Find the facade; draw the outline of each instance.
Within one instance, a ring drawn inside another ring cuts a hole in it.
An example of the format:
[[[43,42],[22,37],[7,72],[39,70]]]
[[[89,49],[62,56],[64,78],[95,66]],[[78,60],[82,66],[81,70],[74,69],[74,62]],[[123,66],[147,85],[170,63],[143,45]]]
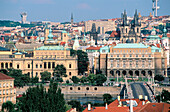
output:
[[[155,44],[159,44],[161,39],[160,38],[157,34],[156,36],[156,32],[154,28],[153,28],[151,32],[151,36],[150,34],[146,39],[147,44],[148,43]]]
[[[6,102],[6,101],[10,101],[15,104],[16,102],[16,89],[14,87],[14,78],[8,76],[2,73],[0,73],[0,109],[2,109],[2,104]]]
[[[31,77],[35,77],[36,75],[39,79],[40,81],[41,77],[40,73],[46,71],[50,72],[52,75],[53,77],[53,70],[59,63],[59,65],[63,64],[66,68],[66,70],[67,78],[63,77],[63,81],[64,80],[70,79],[72,76],[76,76],[78,75],[77,58],[78,57],[74,57],[70,56],[70,50],[62,46],[55,45],[58,44],[51,38],[53,37],[51,29],[50,28],[47,41],[44,42],[46,43],[45,45],[40,47],[34,48],[32,56],[28,56],[23,52],[19,52],[13,53],[12,50],[7,49],[2,47],[0,49],[0,69],[14,68],[15,69],[21,69],[24,74],[27,73]]]
[[[141,42],[141,23],[140,25],[138,15],[137,13],[137,9],[134,16],[134,19],[130,22],[127,21],[127,15],[125,10],[124,13],[122,15],[122,23],[119,28],[120,30],[121,35],[120,40],[122,43],[137,43]]]
[[[111,31],[115,29],[115,22],[113,21],[94,21],[90,20],[92,21],[86,21],[85,24],[85,30],[86,32],[91,31],[93,22],[96,26],[97,30],[99,34],[105,34],[106,31]]]
[[[130,44],[132,43],[129,43],[125,44],[118,44],[115,46],[110,47],[110,51],[109,53],[105,52],[105,53],[100,52],[100,53],[99,57],[95,57],[94,62],[94,69],[96,70],[100,70],[109,77],[112,77],[117,75],[118,74],[120,76],[126,76],[124,75],[131,76],[142,76],[144,77],[149,75],[150,76],[157,75],[155,74],[160,74],[166,76],[167,76],[167,59],[165,54],[163,50],[154,46],[147,46],[141,43],[136,43]]]

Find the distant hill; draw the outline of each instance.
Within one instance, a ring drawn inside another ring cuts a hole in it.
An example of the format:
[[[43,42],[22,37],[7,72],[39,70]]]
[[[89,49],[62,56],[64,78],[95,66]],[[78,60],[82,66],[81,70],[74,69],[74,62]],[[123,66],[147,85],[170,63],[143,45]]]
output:
[[[0,20],[0,27],[6,26],[7,27],[14,27],[18,26],[25,27],[34,27],[36,25],[32,24],[24,24],[17,22],[6,20]]]

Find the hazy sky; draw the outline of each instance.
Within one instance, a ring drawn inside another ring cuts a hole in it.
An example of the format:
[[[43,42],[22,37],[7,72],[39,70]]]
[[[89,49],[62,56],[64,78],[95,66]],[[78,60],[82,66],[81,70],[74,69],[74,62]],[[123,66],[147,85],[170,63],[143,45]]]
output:
[[[74,21],[78,22],[79,21],[83,21],[97,19],[103,19],[107,18],[107,19],[119,17],[121,16],[121,11],[122,13],[125,8],[127,11],[128,16],[133,16],[136,8],[141,14],[141,15],[148,16],[149,14],[152,10],[152,0],[0,0],[0,20],[14,20],[19,21],[21,20],[20,13],[23,12],[27,12],[28,15],[27,18],[28,21],[41,21],[46,20],[56,22],[61,22],[70,21],[71,12],[73,12],[74,17]],[[170,0],[159,0],[158,6],[159,5],[160,6],[160,10],[158,10],[158,15],[170,15]]]

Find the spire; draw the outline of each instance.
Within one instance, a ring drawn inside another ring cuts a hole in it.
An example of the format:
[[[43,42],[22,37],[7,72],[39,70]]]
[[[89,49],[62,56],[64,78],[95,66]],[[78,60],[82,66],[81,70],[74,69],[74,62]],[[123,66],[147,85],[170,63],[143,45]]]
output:
[[[139,25],[138,20],[138,18],[137,9],[135,10],[134,19],[134,23],[135,27],[137,25]]]
[[[94,22],[92,25],[91,33],[92,31],[93,33],[96,32],[96,26]]]
[[[127,25],[127,17],[126,10],[124,10],[124,12],[122,16],[123,22],[123,26]]]
[[[73,13],[71,13],[71,27],[73,24]]]

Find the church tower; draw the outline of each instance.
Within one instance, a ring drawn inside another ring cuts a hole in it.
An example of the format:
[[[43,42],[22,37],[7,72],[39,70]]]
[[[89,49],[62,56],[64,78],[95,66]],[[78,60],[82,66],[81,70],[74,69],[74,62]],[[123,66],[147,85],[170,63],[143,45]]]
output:
[[[45,27],[44,33],[45,41],[48,39],[49,32],[49,28],[46,22]]]
[[[94,22],[92,25],[91,33],[90,31],[90,36],[91,38],[92,36],[95,41],[95,45],[97,45],[97,35],[96,26]]]
[[[73,13],[71,13],[71,26],[73,26]]]

